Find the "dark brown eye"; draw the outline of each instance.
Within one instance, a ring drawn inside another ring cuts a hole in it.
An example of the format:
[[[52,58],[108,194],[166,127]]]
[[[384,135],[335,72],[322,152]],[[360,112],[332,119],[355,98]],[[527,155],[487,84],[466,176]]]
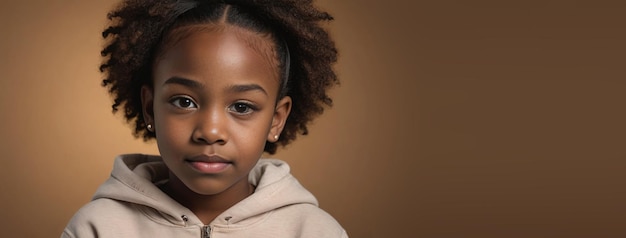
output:
[[[241,114],[248,114],[253,112],[254,110],[254,109],[251,105],[244,103],[236,103],[232,105],[231,104],[230,110],[236,113]]]
[[[181,108],[189,109],[190,108],[197,108],[197,106],[192,99],[185,97],[176,97],[171,100],[170,103],[175,106]]]
[[[193,103],[191,100],[187,99],[181,99],[180,101],[180,105],[181,107],[185,107],[185,108],[190,106],[194,104]]]

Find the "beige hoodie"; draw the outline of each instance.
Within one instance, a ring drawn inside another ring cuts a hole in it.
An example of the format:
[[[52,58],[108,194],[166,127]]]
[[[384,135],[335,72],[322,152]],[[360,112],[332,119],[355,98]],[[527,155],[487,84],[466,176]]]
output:
[[[123,155],[116,158],[111,176],[96,192],[92,201],[80,209],[69,222],[61,237],[116,237],[177,237],[210,238],[233,237],[307,237],[313,238],[336,237],[348,237],[345,231],[329,214],[318,208],[316,198],[303,187],[290,173],[289,166],[283,161],[272,159],[261,159],[250,174],[249,181],[257,187],[254,193],[227,210],[206,226],[188,209],[175,201],[164,193],[155,185],[166,181],[168,172],[160,157],[136,154],[134,155]]]

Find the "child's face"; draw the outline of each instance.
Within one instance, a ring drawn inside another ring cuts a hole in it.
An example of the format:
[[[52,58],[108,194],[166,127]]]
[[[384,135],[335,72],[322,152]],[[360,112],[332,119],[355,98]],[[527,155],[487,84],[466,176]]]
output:
[[[146,86],[142,90],[142,97],[146,122],[154,125],[159,151],[170,171],[191,190],[199,194],[212,195],[221,193],[230,188],[247,188],[248,183],[247,176],[262,154],[266,141],[277,141],[275,136],[280,134],[290,109],[291,99],[286,97],[276,101],[279,88],[278,65],[274,56],[271,41],[239,28],[228,27],[217,30],[209,27],[204,30],[195,32],[165,50],[155,63],[153,71],[153,90]]]

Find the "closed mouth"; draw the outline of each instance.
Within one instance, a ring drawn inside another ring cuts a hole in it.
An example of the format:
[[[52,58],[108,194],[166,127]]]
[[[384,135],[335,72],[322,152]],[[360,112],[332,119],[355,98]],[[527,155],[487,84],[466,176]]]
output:
[[[188,159],[185,159],[185,161],[190,162],[194,162],[213,163],[232,163],[232,161],[227,160],[217,155],[206,155],[202,154],[204,155],[195,156]]]
[[[202,155],[196,156],[185,160],[193,169],[201,173],[209,174],[213,174],[222,172],[231,166],[233,162],[216,155],[206,156],[208,155]]]

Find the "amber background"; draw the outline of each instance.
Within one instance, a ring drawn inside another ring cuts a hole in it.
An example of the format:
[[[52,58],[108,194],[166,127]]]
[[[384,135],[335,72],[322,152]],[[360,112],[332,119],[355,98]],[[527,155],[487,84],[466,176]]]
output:
[[[342,54],[338,67],[343,84],[333,91],[336,106],[312,125],[310,136],[302,138],[275,156],[289,161],[302,183],[318,196],[322,207],[335,216],[353,237],[626,237],[626,147],[625,104],[626,8],[617,1],[514,1],[386,1],[323,1],[318,4],[337,17],[331,28]],[[107,10],[113,5],[111,1],[30,0],[0,2],[0,152],[0,229],[3,237],[58,237],[70,217],[108,176],[114,155],[133,152],[156,153],[155,145],[133,139],[120,117],[111,115],[109,97],[99,85],[101,76],[98,72],[100,37]]]

